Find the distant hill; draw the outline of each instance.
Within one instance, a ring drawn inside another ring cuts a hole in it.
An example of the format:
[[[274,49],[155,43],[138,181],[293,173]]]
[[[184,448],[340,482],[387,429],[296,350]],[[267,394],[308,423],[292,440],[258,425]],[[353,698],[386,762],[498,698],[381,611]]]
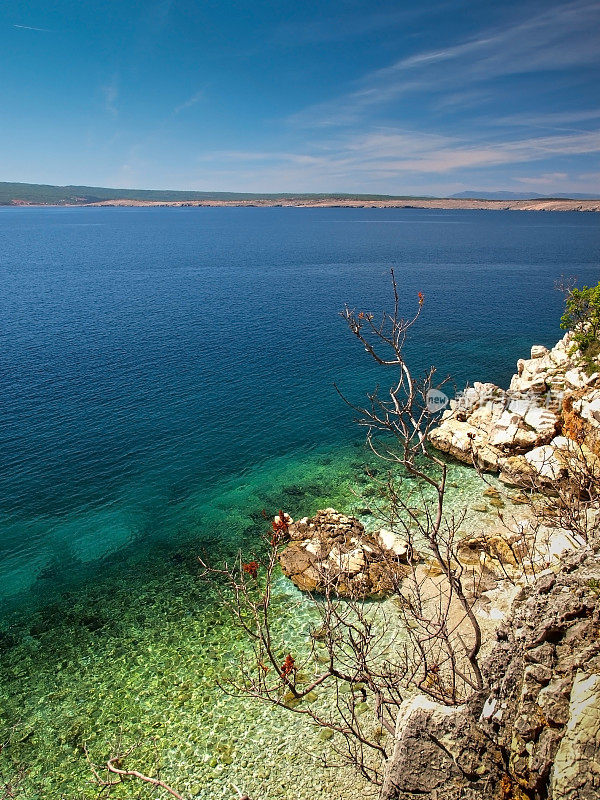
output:
[[[555,199],[600,199],[600,194],[583,194],[579,193],[546,195],[535,193],[525,193],[506,191],[497,191],[493,192],[485,191],[465,191],[451,195],[452,199],[473,199],[496,200],[510,200]]]
[[[81,186],[61,186],[12,182],[0,182],[0,206],[29,205],[83,205],[94,203],[136,204],[155,203],[254,204],[277,205],[281,200],[283,205],[344,205],[367,203],[389,204],[397,207],[414,202],[422,208],[424,204],[437,203],[437,207],[456,208],[456,202],[505,202],[599,199],[600,195],[586,195],[580,194],[548,196],[505,191],[491,192],[466,191],[444,198],[426,196],[335,193],[245,193],[134,189]],[[439,206],[440,202],[447,203],[452,200],[454,204]],[[462,207],[473,208],[482,206],[464,205]]]
[[[0,182],[0,205],[28,204],[73,205],[115,200],[135,200],[164,202],[171,201],[218,200],[222,201],[249,200],[259,200],[263,199],[274,200],[291,197],[308,200],[331,199],[383,200],[426,199],[409,196],[399,196],[364,194],[357,195],[347,194],[307,194],[285,193],[271,194],[156,190],[136,189],[127,189],[81,186],[61,186],[21,183]]]

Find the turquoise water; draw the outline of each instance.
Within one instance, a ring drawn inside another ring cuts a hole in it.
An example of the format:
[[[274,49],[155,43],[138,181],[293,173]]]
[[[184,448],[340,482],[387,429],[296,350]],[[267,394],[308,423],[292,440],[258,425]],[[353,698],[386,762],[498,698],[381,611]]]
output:
[[[143,740],[138,766],[152,764],[151,737],[172,781],[195,797],[230,797],[232,780],[260,797],[289,797],[321,744],[316,731],[297,733],[298,747],[286,745],[281,721],[273,712],[224,699],[216,687],[216,676],[242,643],[197,577],[196,553],[201,549],[216,556],[254,547],[264,524],[261,510],[307,514],[327,505],[359,511],[366,483],[362,437],[333,388],[334,380],[353,398],[386,379],[352,341],[338,313],[345,303],[374,311],[389,303],[388,268],[394,265],[405,310],[412,311],[418,290],[427,296],[423,321],[409,347],[416,373],[434,363],[459,384],[476,379],[506,382],[533,342],[550,345],[558,338],[561,297],[551,289],[561,273],[578,275],[580,282],[597,282],[600,227],[595,214],[333,209],[76,209],[0,209],[0,372],[3,387],[0,426],[0,647],[2,654],[0,733],[0,781],[18,782],[23,797],[94,796],[82,750],[84,741],[99,761],[107,757],[120,735],[127,745]],[[278,590],[292,610],[287,636],[304,641],[312,612],[302,598],[283,582]],[[468,469],[457,467],[455,503],[478,499],[481,488]],[[282,788],[273,753],[281,746],[299,773]],[[318,772],[310,797],[331,796],[329,781]]]

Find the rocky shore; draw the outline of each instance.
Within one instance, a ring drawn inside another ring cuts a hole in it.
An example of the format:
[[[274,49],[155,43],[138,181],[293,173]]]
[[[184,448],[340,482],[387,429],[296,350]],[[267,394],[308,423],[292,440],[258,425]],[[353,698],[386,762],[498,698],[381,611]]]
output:
[[[596,540],[580,550],[565,555],[559,565],[519,591],[506,621],[498,627],[492,651],[483,668],[487,689],[462,706],[447,707],[419,694],[406,701],[398,715],[394,750],[387,772],[381,800],[410,800],[417,797],[427,800],[491,800],[497,798],[520,800],[595,800],[600,794],[600,587],[600,549]]]
[[[443,198],[439,199],[412,199],[369,200],[337,198],[308,199],[291,196],[286,198],[241,200],[180,200],[166,201],[119,199],[77,204],[89,206],[136,207],[156,206],[177,207],[259,207],[358,208],[404,208],[450,210],[486,210],[600,212],[600,200],[541,199],[527,200],[488,200]]]
[[[453,401],[429,436],[431,445],[459,460],[500,477],[483,491],[479,526],[467,515],[453,556],[484,638],[480,661],[484,687],[459,705],[448,705],[418,691],[408,692],[400,706],[380,800],[496,800],[595,800],[600,794],[600,509],[597,501],[586,507],[586,533],[537,516],[529,496],[548,497],[563,479],[572,479],[583,459],[589,476],[600,475],[600,370],[582,360],[568,334],[551,349],[534,345],[528,359],[520,359],[508,389],[478,382]],[[397,535],[384,529],[368,531],[359,520],[328,509],[289,525],[289,542],[280,556],[281,569],[301,590],[357,598],[402,594],[403,580],[417,580],[426,609],[430,590],[434,599],[444,575],[434,559],[422,557]],[[448,624],[462,635],[463,609],[449,605]],[[513,503],[509,521],[501,510],[510,499]]]
[[[530,548],[538,567],[513,558],[516,552],[510,532],[497,536],[472,536],[462,541],[458,553],[461,563],[496,567],[494,587],[482,593],[473,609],[482,620],[487,607],[498,622],[484,630],[488,639],[487,656],[482,665],[484,688],[462,705],[450,707],[417,693],[402,704],[397,719],[394,747],[381,796],[382,800],[407,800],[411,798],[479,800],[594,800],[600,793],[600,510],[597,502],[587,509],[587,542],[570,529],[537,527],[546,534]],[[600,375],[574,351],[569,333],[552,350],[534,345],[529,359],[520,359],[508,390],[478,382],[452,403],[429,438],[434,446],[466,463],[476,463],[481,469],[498,473],[502,482],[527,489],[551,490],[561,478],[571,478],[581,460],[596,475],[600,436]],[[525,531],[532,522],[525,516],[515,526]]]
[[[450,407],[442,416],[439,426],[430,432],[429,438],[434,447],[468,464],[475,464],[483,470],[499,473],[500,480],[509,485],[531,488],[547,485],[565,475],[572,460],[582,455],[591,460],[597,460],[600,441],[600,372],[582,366],[580,353],[573,351],[571,337],[569,333],[550,350],[541,346],[532,346],[530,359],[520,359],[508,389],[504,390],[494,384],[476,382],[458,398],[450,401]]]

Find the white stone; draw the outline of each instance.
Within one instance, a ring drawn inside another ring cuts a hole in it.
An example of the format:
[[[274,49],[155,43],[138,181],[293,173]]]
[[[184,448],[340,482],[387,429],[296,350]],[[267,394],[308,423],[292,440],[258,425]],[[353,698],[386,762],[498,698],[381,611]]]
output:
[[[552,533],[549,538],[548,551],[548,557],[550,562],[559,560],[563,553],[577,549],[585,545],[585,543],[581,538],[566,531],[561,530]]]
[[[342,553],[338,550],[332,550],[329,556],[329,560],[343,572],[349,575],[356,574],[362,570],[365,565],[364,553],[361,548],[357,548],[347,553]]]
[[[563,367],[569,363],[569,358],[566,352],[563,348],[554,348],[549,354],[552,361],[558,366]]]
[[[508,447],[513,444],[519,430],[517,424],[510,424],[505,426],[498,423],[494,428],[489,439],[489,444],[494,447]]]
[[[585,388],[597,378],[597,372],[593,375],[589,376],[579,367],[576,367],[565,372],[565,380],[572,388],[577,389]]]
[[[508,411],[519,417],[524,417],[527,413],[534,405],[534,398],[528,397],[523,397],[521,398],[515,398],[511,400],[507,408]]]
[[[525,454],[525,459],[537,472],[541,477],[550,480],[555,480],[563,474],[565,469],[562,460],[557,457],[557,452],[552,445],[543,445],[532,450]]]
[[[514,392],[526,392],[530,391],[536,393],[541,393],[545,392],[547,387],[544,374],[532,375],[525,373],[521,376],[513,375],[510,385],[510,390]]]
[[[533,405],[525,414],[524,419],[525,423],[535,429],[536,432],[543,434],[553,433],[556,429],[558,423],[558,419],[554,413],[548,409],[541,406]]]
[[[600,424],[600,390],[596,390],[587,397],[582,399],[575,405],[580,412],[581,417],[589,422],[596,427]]]
[[[400,557],[406,556],[408,552],[408,544],[396,534],[386,529],[381,529],[378,534],[378,537],[383,549],[393,552],[395,556]]]
[[[548,350],[545,346],[538,345],[534,345],[531,349],[531,359],[541,358],[550,352]]]
[[[489,696],[487,699],[483,707],[480,718],[488,720],[492,717],[496,709],[497,703],[497,698]]]

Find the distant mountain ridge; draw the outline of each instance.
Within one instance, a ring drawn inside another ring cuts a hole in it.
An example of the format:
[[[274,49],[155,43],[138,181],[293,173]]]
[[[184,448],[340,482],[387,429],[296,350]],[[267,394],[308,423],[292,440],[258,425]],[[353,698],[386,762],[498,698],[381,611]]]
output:
[[[600,199],[600,194],[592,194],[572,193],[568,194],[560,193],[554,193],[550,195],[545,195],[537,193],[514,192],[508,191],[465,191],[449,196],[453,199],[472,199],[495,200],[525,200],[542,199],[546,200],[557,199]]]

